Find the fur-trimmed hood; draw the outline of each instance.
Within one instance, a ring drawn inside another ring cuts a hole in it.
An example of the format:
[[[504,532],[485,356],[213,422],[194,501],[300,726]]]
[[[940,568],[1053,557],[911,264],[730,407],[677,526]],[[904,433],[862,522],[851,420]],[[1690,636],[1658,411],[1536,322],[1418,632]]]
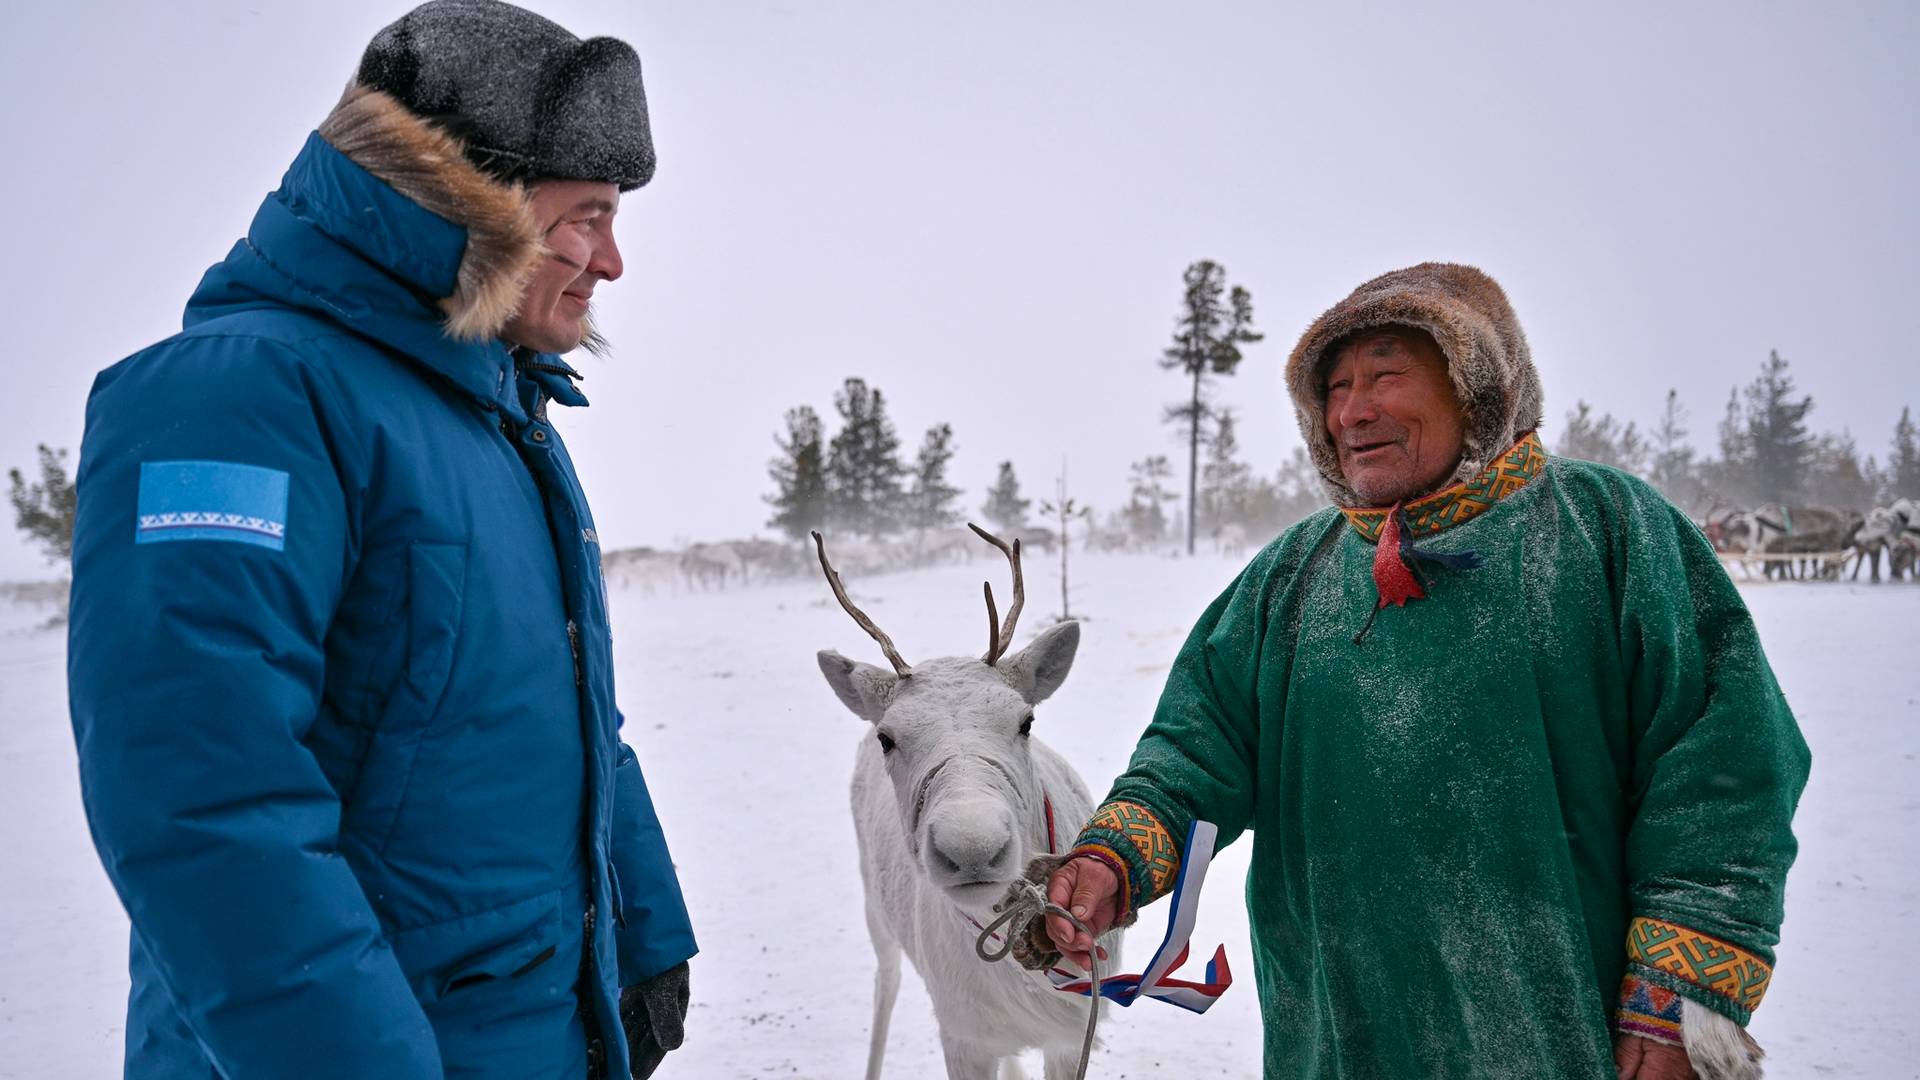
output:
[[[497,338],[516,311],[530,275],[546,248],[525,187],[493,179],[472,164],[459,138],[409,112],[390,94],[355,84],[317,130],[320,137],[348,159],[430,213],[466,231],[452,293],[438,298],[448,336],[462,342]]]
[[[1518,320],[1500,285],[1479,269],[1466,265],[1429,262],[1388,273],[1370,280],[1322,315],[1305,331],[1288,360],[1285,376],[1303,438],[1334,502],[1344,508],[1362,505],[1356,493],[1345,483],[1325,421],[1324,365],[1331,360],[1330,350],[1356,332],[1388,325],[1413,326],[1430,334],[1447,360],[1451,380],[1466,413],[1462,461],[1448,483],[1471,479],[1521,435],[1540,426],[1544,405],[1541,384]]]

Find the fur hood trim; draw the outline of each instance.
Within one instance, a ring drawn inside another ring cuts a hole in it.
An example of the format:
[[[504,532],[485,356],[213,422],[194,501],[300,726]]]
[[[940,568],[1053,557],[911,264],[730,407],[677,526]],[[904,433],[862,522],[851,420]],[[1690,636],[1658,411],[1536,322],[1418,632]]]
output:
[[[1388,325],[1413,326],[1430,334],[1447,360],[1451,380],[1465,411],[1464,451],[1457,470],[1441,487],[1474,478],[1523,434],[1540,426],[1544,405],[1541,384],[1518,320],[1500,285],[1476,267],[1446,263],[1425,263],[1374,278],[1318,318],[1304,333],[1287,362],[1286,379],[1302,435],[1334,503],[1347,509],[1361,505],[1358,495],[1344,482],[1325,421],[1324,369],[1334,348],[1356,332]]]
[[[471,164],[459,139],[410,112],[389,94],[356,83],[321,125],[318,134],[339,152],[425,210],[467,230],[453,295],[439,298],[448,337],[464,341],[497,338],[517,310],[530,275],[546,248],[525,187],[492,179]]]

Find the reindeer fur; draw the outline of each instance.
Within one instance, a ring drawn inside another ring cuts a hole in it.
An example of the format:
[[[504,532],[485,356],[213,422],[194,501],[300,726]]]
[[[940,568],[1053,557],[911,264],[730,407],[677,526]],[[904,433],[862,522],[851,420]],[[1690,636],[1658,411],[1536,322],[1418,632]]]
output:
[[[1699,1080],[1762,1080],[1764,1052],[1746,1030],[1730,1019],[1690,1000],[1683,1000],[1681,1026],[1683,1047]]]
[[[878,1080],[904,953],[922,977],[933,1003],[949,1080],[993,1080],[1005,1060],[1030,1047],[1043,1050],[1047,1080],[1072,1077],[1086,1020],[1087,998],[1059,993],[1043,976],[1010,962],[989,965],[975,956],[976,925],[993,919],[991,907],[1033,856],[1048,851],[1043,797],[1051,799],[1059,844],[1069,842],[1094,809],[1085,785],[1067,762],[1037,737],[1019,735],[1020,722],[1063,683],[1078,647],[1079,626],[1069,621],[1043,631],[1029,646],[991,666],[976,658],[945,657],[917,663],[907,677],[827,651],[819,653],[820,668],[843,705],[873,726],[856,753],[851,797],[870,934],[878,961],[868,1079]],[[978,853],[993,851],[1010,831],[1008,847],[982,859],[946,859],[938,846]],[[1118,933],[1101,938],[1112,960],[1118,963]],[[882,732],[894,740],[895,750],[886,754],[877,737]],[[962,861],[991,863],[991,870],[961,869]],[[983,883],[970,886],[954,879],[976,877]]]

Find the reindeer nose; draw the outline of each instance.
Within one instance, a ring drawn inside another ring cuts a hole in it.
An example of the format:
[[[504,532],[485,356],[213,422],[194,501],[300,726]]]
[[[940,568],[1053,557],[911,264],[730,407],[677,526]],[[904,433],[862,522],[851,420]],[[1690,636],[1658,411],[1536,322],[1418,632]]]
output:
[[[1015,845],[1012,830],[1000,814],[961,817],[932,823],[929,830],[929,846],[933,864],[931,868],[952,883],[968,883],[1010,879]]]

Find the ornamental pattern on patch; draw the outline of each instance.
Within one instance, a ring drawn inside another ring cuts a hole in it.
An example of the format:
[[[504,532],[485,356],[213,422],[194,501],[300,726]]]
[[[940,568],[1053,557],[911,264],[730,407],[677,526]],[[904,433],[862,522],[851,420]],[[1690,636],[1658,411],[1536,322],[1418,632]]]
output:
[[[1615,1025],[1619,1031],[1677,1045],[1682,1043],[1682,998],[1677,992],[1655,985],[1637,976],[1629,975],[1622,979],[1619,1004]]]
[[[1674,923],[1638,916],[1630,924],[1627,940],[1628,959],[1720,994],[1748,1011],[1758,1007],[1770,983],[1771,967],[1749,951]]]
[[[1153,813],[1143,806],[1127,802],[1111,802],[1102,806],[1087,825],[1087,832],[1102,830],[1119,834],[1141,855],[1149,874],[1150,896],[1158,897],[1170,889],[1180,864],[1180,854],[1170,834]]]
[[[1530,432],[1486,467],[1478,476],[1407,504],[1402,508],[1410,535],[1415,538],[1439,532],[1477,517],[1527,484],[1544,469],[1548,456],[1536,433]],[[1370,543],[1378,542],[1391,508],[1344,509],[1345,517],[1355,530]]]
[[[135,508],[135,543],[144,545],[168,542],[228,542],[284,551],[288,533],[290,478],[286,471],[243,463],[199,460],[141,462]]]
[[[284,538],[286,525],[282,522],[244,515],[215,512],[193,512],[189,511],[139,515],[138,526],[143,533],[174,528],[230,528],[276,538]]]

